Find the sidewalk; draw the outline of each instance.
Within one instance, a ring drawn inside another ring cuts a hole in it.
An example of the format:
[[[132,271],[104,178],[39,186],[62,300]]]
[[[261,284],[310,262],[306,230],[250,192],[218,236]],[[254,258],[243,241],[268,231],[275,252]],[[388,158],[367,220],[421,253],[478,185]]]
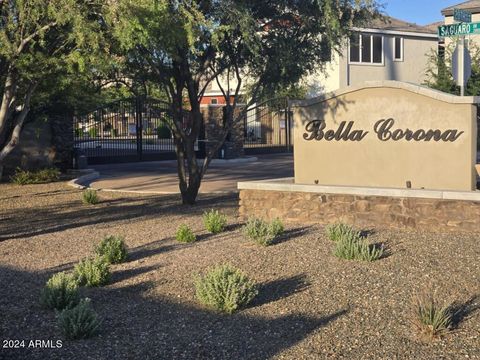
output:
[[[138,192],[145,193],[179,193],[177,176],[176,161],[159,161],[157,162],[143,162],[120,164],[97,165],[91,167],[100,173],[100,178],[92,182],[90,186],[97,189]],[[258,161],[242,163],[211,164],[202,182],[200,193],[237,192],[237,182],[289,177],[293,177],[293,154],[272,154],[270,155],[257,155]]]

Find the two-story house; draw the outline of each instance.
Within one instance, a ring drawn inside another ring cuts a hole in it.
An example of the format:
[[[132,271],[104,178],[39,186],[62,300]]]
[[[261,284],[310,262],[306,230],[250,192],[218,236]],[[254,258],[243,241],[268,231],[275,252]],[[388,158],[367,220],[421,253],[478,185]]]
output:
[[[426,81],[425,75],[428,63],[428,54],[438,49],[438,38],[436,29],[432,27],[420,26],[390,17],[385,20],[377,20],[367,27],[354,29],[356,33],[349,39],[345,43],[339,54],[335,54],[323,73],[309,76],[303,80],[308,89],[308,96],[312,97],[344,87],[361,83],[365,81],[380,80],[395,80],[420,84]],[[211,104],[223,104],[225,101],[217,84],[213,83],[202,100],[202,105],[207,106]]]

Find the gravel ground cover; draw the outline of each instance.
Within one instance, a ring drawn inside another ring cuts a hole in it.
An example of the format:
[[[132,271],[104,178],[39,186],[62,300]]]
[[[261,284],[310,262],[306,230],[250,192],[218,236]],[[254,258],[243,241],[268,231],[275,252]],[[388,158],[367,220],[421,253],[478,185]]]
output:
[[[0,331],[2,343],[7,339],[28,340],[64,340],[61,348],[0,349],[1,359],[386,359],[480,359],[480,249],[479,234],[437,233],[375,229],[370,237],[372,242],[385,243],[390,256],[373,263],[350,262],[332,256],[333,243],[325,237],[322,227],[287,224],[286,233],[275,245],[265,248],[254,245],[244,239],[237,216],[238,197],[221,195],[203,196],[196,207],[181,206],[177,196],[136,196],[118,193],[98,193],[102,202],[96,206],[82,205],[80,191],[69,188],[63,183],[17,186],[0,184]],[[129,262],[112,266],[113,275],[110,284],[102,288],[82,289],[82,295],[91,298],[93,306],[103,320],[99,336],[87,340],[65,341],[56,325],[54,312],[40,308],[39,293],[46,280],[55,272],[71,269],[76,262],[92,253],[94,247],[105,235],[124,235],[130,252]],[[194,300],[193,276],[212,265],[226,262],[238,267],[261,285],[259,295],[249,307],[229,316],[205,309]],[[433,341],[418,336],[410,321],[410,302],[414,294],[431,285],[447,298],[461,301],[465,305],[453,332]],[[228,214],[229,224],[227,233],[209,235],[203,228],[201,213],[212,208]],[[198,243],[180,244],[174,240],[175,231],[181,223],[189,224],[197,233]]]

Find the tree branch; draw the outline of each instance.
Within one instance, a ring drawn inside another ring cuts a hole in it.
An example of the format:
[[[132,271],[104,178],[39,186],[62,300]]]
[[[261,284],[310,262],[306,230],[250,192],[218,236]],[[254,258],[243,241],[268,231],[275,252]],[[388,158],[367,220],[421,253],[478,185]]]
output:
[[[18,116],[16,117],[14,126],[9,139],[6,144],[0,151],[0,164],[2,164],[5,159],[13,150],[17,146],[23,126],[26,117],[30,109],[30,103],[31,97],[34,91],[37,86],[37,83],[32,83],[29,87],[25,96],[24,103],[22,110]]]
[[[49,23],[38,29],[33,33],[22,40],[19,46],[16,51],[16,55],[18,56],[23,50],[26,45],[37,36],[41,33],[57,25],[56,21]]]

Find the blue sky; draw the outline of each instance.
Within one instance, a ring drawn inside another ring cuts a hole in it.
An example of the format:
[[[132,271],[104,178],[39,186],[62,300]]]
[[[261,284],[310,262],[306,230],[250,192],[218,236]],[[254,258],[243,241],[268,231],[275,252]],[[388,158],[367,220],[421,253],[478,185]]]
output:
[[[385,12],[389,15],[406,21],[413,22],[421,25],[425,25],[433,22],[442,20],[441,10],[446,7],[464,2],[466,0],[380,0],[381,3],[385,4]]]

